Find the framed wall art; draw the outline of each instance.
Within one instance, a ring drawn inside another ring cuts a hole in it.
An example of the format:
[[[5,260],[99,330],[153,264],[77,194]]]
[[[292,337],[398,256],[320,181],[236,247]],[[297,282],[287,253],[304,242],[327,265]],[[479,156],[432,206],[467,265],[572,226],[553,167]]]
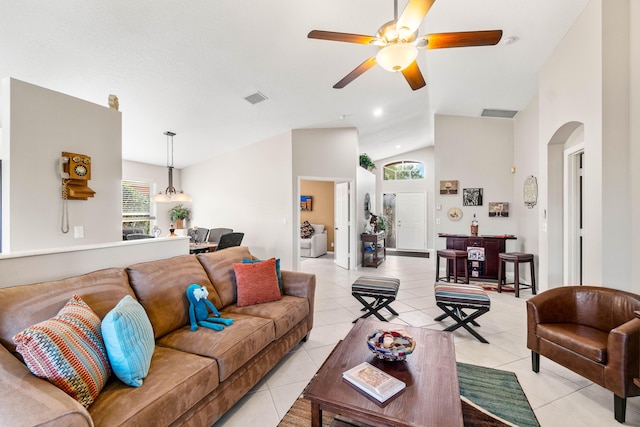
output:
[[[312,196],[300,196],[300,207],[301,211],[312,211]]]
[[[489,217],[509,217],[509,202],[488,202]]]
[[[534,207],[537,203],[538,189],[536,177],[530,175],[525,179],[523,192],[524,204],[530,209]]]
[[[440,194],[443,195],[449,195],[458,194],[458,181],[456,180],[448,180],[444,181],[440,181]]]
[[[464,188],[463,191],[463,206],[483,206],[483,188]]]

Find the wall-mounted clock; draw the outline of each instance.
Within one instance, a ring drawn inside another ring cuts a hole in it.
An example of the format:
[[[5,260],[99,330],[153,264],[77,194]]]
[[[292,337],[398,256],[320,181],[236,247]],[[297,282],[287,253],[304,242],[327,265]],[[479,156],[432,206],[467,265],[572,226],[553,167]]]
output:
[[[370,216],[370,209],[371,211],[370,202],[370,197],[369,193],[367,193],[365,194],[364,203],[364,211],[365,219],[369,220]]]
[[[461,219],[462,217],[462,213],[461,209],[457,207],[453,207],[448,210],[447,215],[449,219],[453,221],[457,221]]]

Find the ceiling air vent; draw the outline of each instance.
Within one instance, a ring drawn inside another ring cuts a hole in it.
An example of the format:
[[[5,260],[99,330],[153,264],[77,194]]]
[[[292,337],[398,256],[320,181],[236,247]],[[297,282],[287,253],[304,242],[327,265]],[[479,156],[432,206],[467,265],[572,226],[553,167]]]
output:
[[[257,92],[244,98],[247,101],[253,105],[254,105],[267,99],[268,99],[266,96],[259,92]]]
[[[518,111],[511,110],[489,109],[484,109],[481,115],[481,116],[485,117],[504,118],[512,118],[516,115]]]

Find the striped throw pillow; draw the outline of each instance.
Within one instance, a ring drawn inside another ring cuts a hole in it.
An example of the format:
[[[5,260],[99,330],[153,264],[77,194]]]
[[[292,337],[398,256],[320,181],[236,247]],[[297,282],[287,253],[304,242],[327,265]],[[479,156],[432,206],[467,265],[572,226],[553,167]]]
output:
[[[103,388],[111,373],[107,355],[101,334],[101,320],[78,295],[73,295],[56,316],[26,329],[13,337],[17,350],[22,356],[27,366],[33,374],[52,383],[86,407],[90,406]]]

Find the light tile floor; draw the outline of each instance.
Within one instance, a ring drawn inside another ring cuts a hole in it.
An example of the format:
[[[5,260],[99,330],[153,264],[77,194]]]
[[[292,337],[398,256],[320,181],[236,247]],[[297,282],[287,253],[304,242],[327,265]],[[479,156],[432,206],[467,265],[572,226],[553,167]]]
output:
[[[331,254],[315,259],[305,259],[301,264],[301,271],[317,274],[317,281],[314,326],[307,342],[298,345],[257,385],[216,423],[214,427],[276,426],[294,402],[338,341],[343,338],[352,327],[352,321],[361,314],[361,305],[351,296],[350,285],[360,275],[377,275],[401,278],[401,285],[397,300],[391,305],[400,315],[390,320],[394,323],[442,330],[451,321],[437,322],[433,319],[442,313],[435,303],[433,288],[435,269],[433,259],[390,256],[377,268],[361,268],[356,271],[347,271],[335,266]],[[545,427],[618,426],[613,416],[613,395],[605,389],[542,357],[540,374],[531,372],[530,352],[526,347],[526,299],[532,295],[527,289],[517,300],[512,293],[489,292],[492,304],[490,312],[479,318],[480,332],[491,344],[482,344],[462,329],[454,332],[457,361],[515,372],[541,425]],[[640,426],[640,396],[628,399],[625,425]]]

